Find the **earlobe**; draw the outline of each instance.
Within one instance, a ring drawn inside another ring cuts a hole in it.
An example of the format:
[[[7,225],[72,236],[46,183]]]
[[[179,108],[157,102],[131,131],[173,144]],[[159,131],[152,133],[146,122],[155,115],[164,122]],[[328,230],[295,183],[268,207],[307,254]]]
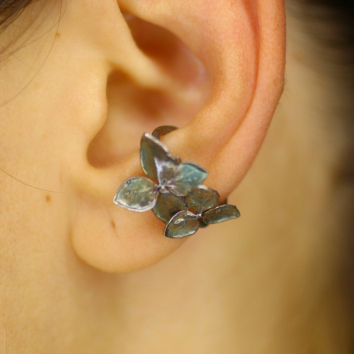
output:
[[[122,125],[113,122],[120,114],[109,115],[104,127],[94,134],[95,138],[85,147],[88,159],[72,156],[68,167],[73,192],[70,201],[72,206],[71,219],[72,244],[78,256],[92,266],[104,271],[117,272],[129,272],[154,264],[168,255],[185,241],[162,237],[164,224],[153,216],[152,212],[136,213],[116,207],[112,202],[113,195],[122,182],[132,176],[143,176],[139,163],[139,140],[142,132],[151,132],[156,126],[170,124],[182,127],[161,138],[173,155],[206,168],[210,173],[205,185],[219,191],[222,201],[235,188],[250,166],[261,144],[281,93],[284,67],[284,6],[282,1],[266,0],[261,2],[220,0],[216,3],[212,1],[155,1],[121,0],[120,4],[123,10],[146,22],[170,32],[190,49],[185,55],[195,55],[208,81],[207,90],[203,91],[203,85],[196,82],[198,75],[186,75],[187,80],[181,80],[185,68],[177,63],[170,64],[175,68],[172,73],[163,68],[174,57],[160,48],[164,45],[163,39],[154,53],[154,45],[144,45],[144,33],[138,33],[144,26],[132,24],[132,32],[140,51],[156,64],[157,70],[182,91],[169,91],[168,86],[160,87],[159,96],[173,101],[164,113],[174,116],[173,121],[161,119],[158,104],[155,113],[142,120],[135,114],[137,102],[143,110],[150,100],[141,100],[142,87],[130,80],[129,91],[123,90],[126,81],[115,81],[115,93],[133,93],[126,102],[118,100],[117,109],[124,108]],[[187,100],[178,106],[176,103],[182,92],[186,93],[191,84],[201,95],[186,94]],[[107,145],[108,135],[117,132],[128,145],[128,149],[122,146],[119,137],[113,145]],[[135,124],[135,139],[124,139],[124,134]],[[104,159],[109,147],[111,159]],[[183,54],[179,53],[179,60],[183,61]],[[186,102],[193,104],[191,110]],[[105,163],[95,163],[101,159]]]

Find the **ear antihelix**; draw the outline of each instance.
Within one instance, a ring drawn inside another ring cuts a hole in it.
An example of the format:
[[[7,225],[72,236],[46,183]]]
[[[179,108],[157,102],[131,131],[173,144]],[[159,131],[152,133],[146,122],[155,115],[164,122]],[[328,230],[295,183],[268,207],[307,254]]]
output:
[[[138,146],[139,138],[144,131],[151,131],[159,124],[172,124],[180,126],[186,126],[204,105],[210,93],[210,77],[204,65],[178,37],[164,28],[142,20],[130,14],[126,16],[127,23],[132,33],[131,39],[136,41],[138,59],[132,55],[122,55],[130,65],[126,67],[118,66],[114,67],[108,76],[106,89],[107,101],[107,116],[101,129],[91,141],[87,154],[90,164],[96,168],[108,168],[127,158]],[[139,81],[140,76],[145,78]],[[137,63],[134,68],[132,63]]]
[[[141,149],[141,160],[144,171],[148,171],[148,177],[155,179],[156,183],[144,177],[132,177],[125,181],[118,190],[114,198],[114,204],[132,211],[141,212],[155,209],[154,213],[158,218],[166,223],[164,236],[172,238],[181,238],[193,235],[199,228],[201,222],[205,227],[210,223],[217,223],[237,218],[241,215],[235,206],[227,205],[218,205],[220,198],[218,193],[202,184],[208,175],[207,171],[194,163],[184,163],[178,158],[172,157],[166,146],[154,137],[163,135],[176,129],[172,127],[158,127],[153,134],[143,134]]]
[[[123,11],[123,14],[126,20],[136,44],[148,57],[153,59],[164,72],[176,82],[178,86],[187,88],[190,94],[193,90],[192,88],[198,87],[199,93],[202,89],[202,96],[206,97],[210,90],[210,77],[205,65],[190,49],[180,38],[166,28],[145,20],[131,13]]]
[[[222,148],[222,144],[233,135],[249,108],[256,83],[257,73],[257,62],[259,33],[257,23],[257,0],[244,1],[215,0],[199,0],[191,1],[187,0],[173,1],[158,0],[145,2],[137,0],[120,0],[119,4],[127,10],[145,21],[166,29],[180,39],[204,66],[204,71],[210,75],[210,94],[206,103],[196,115],[189,125],[201,133],[194,138],[202,143],[208,142],[219,133],[219,138],[215,140],[221,144],[215,148]],[[208,116],[208,125],[203,123]]]

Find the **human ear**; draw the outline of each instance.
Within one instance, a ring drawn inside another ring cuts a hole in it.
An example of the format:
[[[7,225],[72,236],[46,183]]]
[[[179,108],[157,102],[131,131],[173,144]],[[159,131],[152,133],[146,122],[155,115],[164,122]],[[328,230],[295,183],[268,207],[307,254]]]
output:
[[[76,140],[66,157],[65,172],[69,183],[70,231],[73,248],[79,257],[90,265],[103,271],[116,272],[129,272],[154,264],[171,253],[185,241],[162,237],[164,224],[155,217],[152,212],[136,213],[119,208],[112,203],[113,195],[121,183],[129,177],[143,175],[139,162],[139,143],[142,132],[151,132],[156,126],[170,124],[180,128],[161,138],[173,155],[180,156],[182,160],[197,163],[210,172],[204,184],[220,192],[222,199],[226,198],[244,177],[259,150],[283,89],[285,42],[284,2],[279,0],[217,0],[143,0],[120,0],[117,4],[108,0],[94,1],[89,6],[85,3],[73,5],[69,13],[80,12],[80,18],[92,18],[90,25],[82,22],[80,30],[81,40],[89,42],[89,55],[96,56],[109,65],[97,74],[97,86],[91,90],[100,100],[102,108],[97,114],[97,119],[74,122],[69,128]],[[105,101],[106,82],[109,102]],[[90,37],[84,31],[96,33]]]

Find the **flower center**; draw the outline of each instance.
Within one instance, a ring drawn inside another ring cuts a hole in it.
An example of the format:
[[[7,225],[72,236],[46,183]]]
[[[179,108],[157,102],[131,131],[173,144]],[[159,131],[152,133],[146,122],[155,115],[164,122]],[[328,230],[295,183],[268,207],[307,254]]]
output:
[[[162,184],[158,187],[158,191],[161,193],[169,193],[169,189],[168,191],[167,186],[168,185]],[[165,182],[164,180],[163,182]]]

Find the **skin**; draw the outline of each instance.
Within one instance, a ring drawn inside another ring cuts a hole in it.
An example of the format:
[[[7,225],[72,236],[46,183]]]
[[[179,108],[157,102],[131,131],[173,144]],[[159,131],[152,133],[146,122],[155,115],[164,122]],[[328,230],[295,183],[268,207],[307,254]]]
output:
[[[249,171],[261,145],[283,90],[285,48],[284,5],[281,1],[203,1],[120,1],[123,16],[115,2],[107,1],[69,1],[60,8],[58,3],[35,3],[0,37],[4,46],[21,30],[31,25],[25,34],[9,46],[0,66],[1,164],[0,243],[0,353],[170,353],[247,353],[345,353],[347,324],[340,294],[335,287],[335,256],[331,251],[330,224],[323,223],[322,216],[331,197],[330,171],[337,156],[334,149],[327,149],[325,132],[315,145],[311,133],[318,130],[318,106],[327,104],[331,91],[320,83],[331,78],[311,69],[307,49],[315,44],[300,35],[299,24],[290,19],[285,93],[258,159]],[[111,203],[115,191],[126,178],[142,174],[139,165],[139,141],[142,133],[168,123],[182,128],[163,138],[173,154],[204,166],[211,173],[205,184],[219,191],[223,199],[231,193],[229,203],[238,205],[242,216],[239,220],[211,227],[186,240],[171,240],[162,237],[163,224],[150,213],[137,214],[118,208]]]

